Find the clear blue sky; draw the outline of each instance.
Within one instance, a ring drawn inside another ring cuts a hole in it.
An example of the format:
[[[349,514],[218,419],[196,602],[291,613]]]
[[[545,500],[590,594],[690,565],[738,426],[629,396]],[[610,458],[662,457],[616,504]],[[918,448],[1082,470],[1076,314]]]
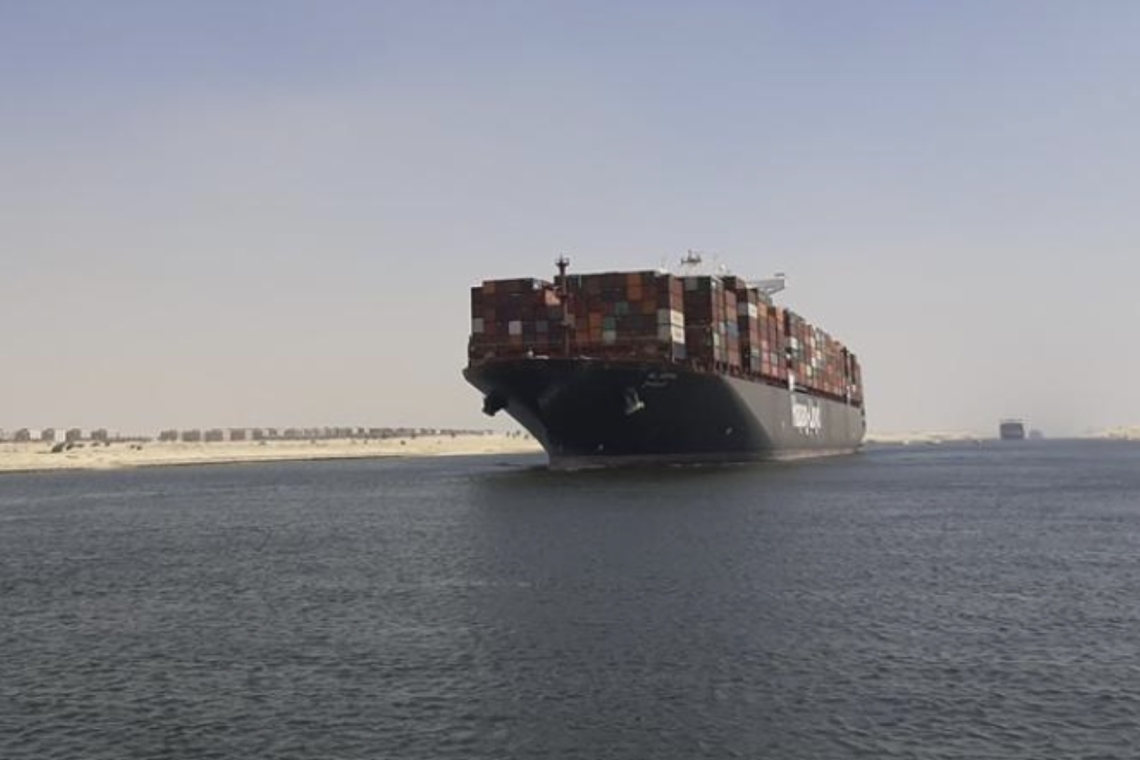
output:
[[[484,425],[477,394],[463,383],[469,287],[484,277],[547,275],[557,254],[569,253],[577,270],[653,268],[691,248],[714,252],[740,275],[760,277],[782,269],[791,277],[783,301],[849,344],[863,358],[872,430],[992,429],[997,416],[1017,414],[1056,434],[1140,421],[1137,288],[1140,281],[1140,4],[1133,2],[474,2],[197,2],[0,0],[0,427],[79,425],[151,432],[166,425],[317,424]]]

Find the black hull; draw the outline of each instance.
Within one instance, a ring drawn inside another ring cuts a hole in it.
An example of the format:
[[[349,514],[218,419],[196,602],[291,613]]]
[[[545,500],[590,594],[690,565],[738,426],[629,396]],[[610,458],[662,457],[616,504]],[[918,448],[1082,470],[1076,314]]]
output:
[[[1000,424],[999,433],[1001,440],[1024,440],[1026,436],[1024,425],[1019,422],[1004,422]]]
[[[766,383],[694,370],[671,364],[591,361],[584,359],[535,359],[487,362],[464,370],[465,379],[485,394],[485,412],[507,411],[543,445],[553,467],[566,468],[646,463],[713,463],[824,456],[854,452],[861,444],[865,430],[863,409],[841,401],[813,396]]]

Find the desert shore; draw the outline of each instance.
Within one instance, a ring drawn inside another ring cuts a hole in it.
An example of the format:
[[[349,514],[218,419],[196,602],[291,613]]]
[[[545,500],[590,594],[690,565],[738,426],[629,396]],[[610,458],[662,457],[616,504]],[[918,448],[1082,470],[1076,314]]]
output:
[[[1112,440],[1120,440],[1133,441],[1140,440],[1140,426],[1124,426],[1107,429],[1093,437]]]
[[[865,437],[864,442],[871,445],[877,444],[882,445],[932,444],[948,442],[964,442],[985,440],[984,436],[968,432],[956,431],[926,431],[922,432],[868,432]]]
[[[927,431],[898,433],[880,432],[869,432],[865,437],[865,444],[891,445],[928,444],[994,441],[999,440],[996,435],[986,435],[970,432],[955,431],[945,432]],[[1117,427],[1067,437],[1071,439],[1094,440],[1109,440],[1132,441],[1140,440],[1140,427]]]
[[[44,443],[0,443],[0,472],[91,469],[112,469],[134,467],[302,460],[390,457],[412,457],[538,453],[542,450],[534,439],[492,434],[486,435],[437,436],[364,440],[346,439],[290,441],[189,443],[183,442],[117,442],[107,446],[88,443],[53,454],[51,445]]]

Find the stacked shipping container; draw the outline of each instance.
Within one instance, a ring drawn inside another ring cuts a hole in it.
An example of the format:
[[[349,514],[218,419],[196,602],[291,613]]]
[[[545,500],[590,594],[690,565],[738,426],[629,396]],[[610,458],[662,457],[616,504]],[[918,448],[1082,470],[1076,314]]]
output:
[[[729,323],[735,324],[735,301],[730,305],[727,298],[727,292],[718,277],[686,277],[683,282],[683,303],[685,322],[685,338],[687,354],[694,363],[706,369],[740,367],[738,333],[736,344],[730,344]],[[730,307],[733,320],[729,319]]]
[[[862,403],[862,374],[856,357],[839,342],[792,311],[772,304],[767,296],[738,277],[683,277],[649,271],[570,275],[553,283],[534,279],[490,280],[471,290],[472,328],[468,358],[473,362],[506,357],[571,355],[613,360],[658,360],[684,362],[700,369],[756,378],[774,384],[787,384],[822,395]]]
[[[485,281],[482,286],[472,288],[471,301],[472,333],[468,356],[473,360],[498,356],[522,355],[528,352],[547,353],[550,349],[561,345],[564,334],[564,310],[560,299],[550,283],[533,279]]]
[[[675,277],[650,271],[627,273],[610,273],[567,276],[564,283],[560,281],[573,315],[573,344],[579,351],[588,355],[609,358],[664,358],[672,360],[686,359],[684,340],[684,315],[681,286]]]
[[[783,310],[783,333],[786,342],[785,349],[789,378],[794,380],[796,386],[803,387],[821,394],[841,399],[851,398],[861,403],[861,381],[857,359],[841,343],[790,310]]]
[[[537,280],[487,281],[472,290],[472,333],[469,353],[472,360],[525,354],[560,355],[568,350],[576,354],[609,359],[663,359],[678,361],[685,359],[684,317],[681,281],[671,275],[648,272],[572,275],[555,284]]]

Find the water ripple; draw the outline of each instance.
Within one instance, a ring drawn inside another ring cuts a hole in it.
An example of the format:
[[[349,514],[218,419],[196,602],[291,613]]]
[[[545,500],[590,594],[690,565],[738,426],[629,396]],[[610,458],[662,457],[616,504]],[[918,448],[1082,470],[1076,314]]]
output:
[[[477,459],[393,463],[337,462],[5,478],[0,513],[0,749],[1,758],[590,758],[1133,758],[1140,743],[1140,607],[1140,447],[1059,443],[1011,449],[941,447],[923,452],[889,450],[818,465],[564,475]]]

